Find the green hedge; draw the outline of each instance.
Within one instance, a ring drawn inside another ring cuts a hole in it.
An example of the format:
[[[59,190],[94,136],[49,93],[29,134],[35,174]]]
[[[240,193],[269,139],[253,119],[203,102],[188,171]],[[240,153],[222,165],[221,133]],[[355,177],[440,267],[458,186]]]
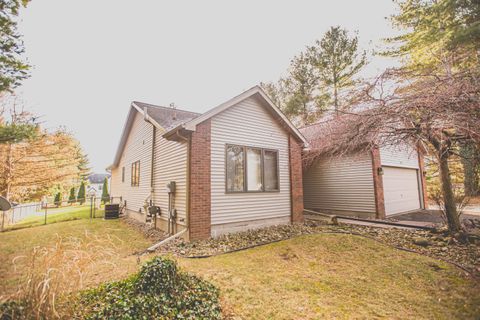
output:
[[[222,319],[218,290],[211,284],[194,276],[179,272],[174,261],[160,257],[156,257],[144,265],[140,272],[123,281],[106,283],[97,288],[89,290],[81,294],[80,303],[82,309],[77,316],[86,319]]]

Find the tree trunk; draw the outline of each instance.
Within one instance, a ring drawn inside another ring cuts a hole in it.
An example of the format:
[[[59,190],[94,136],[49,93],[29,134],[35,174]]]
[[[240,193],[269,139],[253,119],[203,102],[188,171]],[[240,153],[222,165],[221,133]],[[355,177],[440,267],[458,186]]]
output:
[[[7,154],[6,161],[4,167],[4,182],[0,190],[3,190],[2,195],[4,197],[8,200],[9,200],[10,196],[12,180],[13,161],[12,156],[13,158],[13,147],[11,143],[7,143]]]
[[[462,156],[462,162],[464,170],[464,179],[465,195],[470,197],[479,195],[480,191],[478,171],[478,164],[479,160],[478,157],[479,153],[475,145],[470,143],[461,147],[460,152]]]
[[[461,228],[460,220],[458,215],[451,181],[450,172],[448,164],[448,153],[442,150],[439,153],[439,167],[441,184],[443,197],[444,201],[445,211],[449,229],[452,233],[460,230]]]

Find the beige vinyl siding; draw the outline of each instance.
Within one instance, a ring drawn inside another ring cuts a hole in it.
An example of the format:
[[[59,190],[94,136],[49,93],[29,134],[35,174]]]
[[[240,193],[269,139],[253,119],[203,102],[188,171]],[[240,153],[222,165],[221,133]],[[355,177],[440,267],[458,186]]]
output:
[[[235,223],[263,219],[272,219],[285,218],[281,221],[287,221],[291,213],[289,172],[288,135],[285,131],[256,98],[249,98],[215,116],[211,120],[211,220],[212,226],[230,223]],[[280,192],[230,193],[225,193],[225,152],[226,144],[242,145],[261,148],[275,149],[279,151],[279,176]]]
[[[418,154],[416,150],[408,145],[403,144],[396,146],[386,146],[380,148],[380,154],[381,162],[382,166],[390,166],[410,168],[419,168],[418,158]]]
[[[111,194],[115,197],[122,197],[122,199],[127,201],[127,209],[138,213],[140,209],[144,215],[144,205],[145,201],[150,194],[151,149],[153,128],[152,125],[144,121],[143,116],[138,112],[136,112],[121,158],[117,167],[112,170],[112,187]],[[138,187],[131,187],[131,165],[136,161],[140,161],[140,179]],[[125,167],[125,181],[121,183],[122,167]]]
[[[161,207],[161,219],[167,219],[168,215],[168,194],[166,191],[166,184],[171,181],[176,181],[176,191],[174,199],[174,206],[177,210],[177,223],[185,225],[186,211],[186,179],[187,157],[187,142],[182,142],[168,141],[162,137],[163,132],[157,128],[154,173],[154,204]]]
[[[303,176],[304,192],[304,208],[336,211],[362,212],[375,213],[375,201],[372,168],[372,162],[370,154],[366,153],[361,155],[340,157],[331,159],[325,159],[317,161]]]

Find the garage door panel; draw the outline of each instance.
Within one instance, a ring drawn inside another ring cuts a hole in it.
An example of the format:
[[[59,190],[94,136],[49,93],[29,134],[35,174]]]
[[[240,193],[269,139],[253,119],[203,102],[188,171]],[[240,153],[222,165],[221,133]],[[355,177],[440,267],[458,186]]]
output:
[[[383,167],[384,172],[383,181],[385,206],[386,214],[389,215],[420,209],[420,200],[417,170],[413,169],[393,167]]]

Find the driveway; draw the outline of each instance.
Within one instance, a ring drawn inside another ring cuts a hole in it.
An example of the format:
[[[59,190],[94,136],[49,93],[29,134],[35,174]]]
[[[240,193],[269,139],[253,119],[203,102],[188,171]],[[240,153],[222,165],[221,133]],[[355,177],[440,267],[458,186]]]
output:
[[[427,210],[420,210],[399,215],[396,215],[392,217],[388,218],[388,220],[396,221],[400,222],[404,221],[408,222],[409,221],[423,222],[427,224],[435,224],[444,222],[444,218],[442,217],[442,213],[440,210],[431,209]],[[461,219],[464,220],[476,219],[480,220],[480,210],[478,211],[467,211],[461,215]]]

